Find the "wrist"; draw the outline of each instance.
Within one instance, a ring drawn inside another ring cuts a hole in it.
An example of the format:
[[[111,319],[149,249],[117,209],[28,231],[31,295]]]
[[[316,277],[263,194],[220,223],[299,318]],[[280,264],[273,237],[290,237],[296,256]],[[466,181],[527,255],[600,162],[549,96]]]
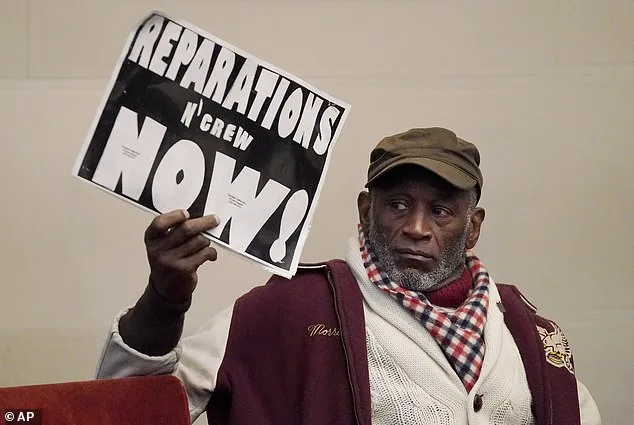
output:
[[[142,297],[150,305],[156,310],[166,313],[183,314],[189,310],[193,298],[190,296],[182,302],[175,302],[162,295],[157,289],[151,277]]]
[[[176,346],[182,333],[185,315],[191,304],[191,299],[177,304],[164,299],[156,290],[150,281],[135,306],[119,319],[119,332],[124,342],[131,347],[142,353],[153,356],[164,355]]]

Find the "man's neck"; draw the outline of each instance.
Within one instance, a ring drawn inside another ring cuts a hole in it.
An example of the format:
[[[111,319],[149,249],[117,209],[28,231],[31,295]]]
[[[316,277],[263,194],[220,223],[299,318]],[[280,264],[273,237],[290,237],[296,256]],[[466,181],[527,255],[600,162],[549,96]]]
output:
[[[454,274],[452,278],[446,280],[444,284],[436,286],[435,289],[424,291],[423,293],[430,303],[441,307],[452,308],[458,308],[468,297],[473,286],[471,273],[467,267],[463,267]]]

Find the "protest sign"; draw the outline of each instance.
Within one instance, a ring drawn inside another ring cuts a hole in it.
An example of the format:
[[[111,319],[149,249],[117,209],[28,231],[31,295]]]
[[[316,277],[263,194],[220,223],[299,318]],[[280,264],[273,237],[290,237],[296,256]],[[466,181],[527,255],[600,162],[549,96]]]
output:
[[[219,244],[252,259],[273,272],[286,277],[295,274],[333,150],[349,111],[349,106],[292,75],[247,53],[186,22],[172,19],[157,11],[149,15],[129,36],[94,121],[75,163],[73,175],[154,214],[187,208],[192,218],[214,213],[220,217],[222,223],[206,235]]]

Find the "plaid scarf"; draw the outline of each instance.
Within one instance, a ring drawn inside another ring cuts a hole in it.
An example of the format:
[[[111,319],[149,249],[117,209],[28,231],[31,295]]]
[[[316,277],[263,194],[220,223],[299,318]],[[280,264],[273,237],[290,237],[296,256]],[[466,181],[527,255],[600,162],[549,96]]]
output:
[[[407,290],[392,282],[386,274],[378,268],[377,260],[368,243],[359,225],[359,236],[360,246],[363,263],[370,281],[389,294],[415,316],[425,327],[438,343],[449,362],[463,383],[468,393],[472,389],[479,376],[485,353],[485,346],[483,334],[489,300],[489,276],[484,266],[474,254],[467,250],[466,263],[475,281],[474,288],[470,295],[460,307],[454,311],[444,310],[429,303],[423,293]]]

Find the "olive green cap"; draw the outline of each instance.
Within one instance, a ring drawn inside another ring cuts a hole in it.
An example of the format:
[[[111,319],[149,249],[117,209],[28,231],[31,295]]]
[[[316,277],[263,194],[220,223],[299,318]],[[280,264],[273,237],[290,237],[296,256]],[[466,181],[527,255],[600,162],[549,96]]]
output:
[[[457,137],[455,133],[443,128],[435,127],[433,128],[416,128],[391,136],[383,138],[371,152],[366,187],[371,187],[382,176],[389,171],[399,166],[406,165],[416,165],[424,168],[434,173],[459,189],[466,190],[476,187],[479,199],[483,183],[483,178],[479,167],[480,161],[479,152],[475,145]]]

